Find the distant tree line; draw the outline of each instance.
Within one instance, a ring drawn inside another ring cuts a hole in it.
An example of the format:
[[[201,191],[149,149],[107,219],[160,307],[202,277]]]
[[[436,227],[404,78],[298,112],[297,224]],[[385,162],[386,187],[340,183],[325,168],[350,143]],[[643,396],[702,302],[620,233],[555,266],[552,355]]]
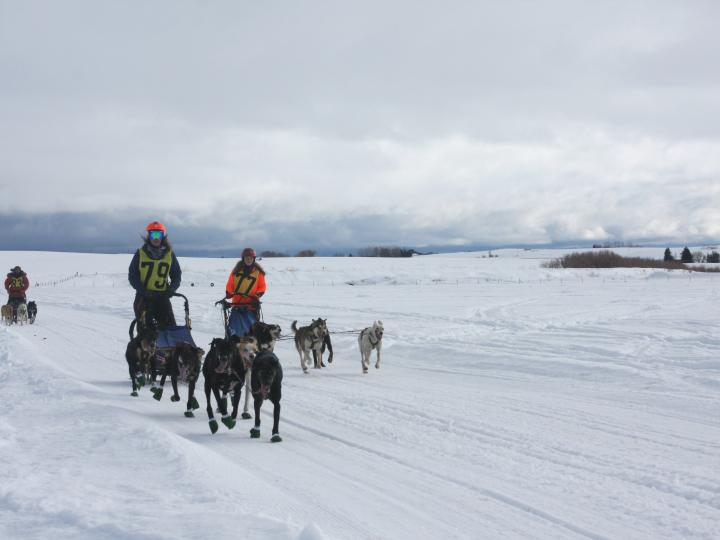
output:
[[[612,242],[608,242],[601,244],[593,244],[593,249],[607,249],[611,248],[632,247],[642,247],[636,244],[627,243],[620,241],[616,241]]]
[[[417,253],[414,249],[410,249],[393,246],[390,247],[377,246],[373,247],[368,247],[362,248],[358,251],[358,255],[362,257],[411,257]]]
[[[680,262],[685,263],[720,263],[720,254],[716,251],[706,254],[701,251],[691,252],[687,246],[682,251],[680,257]],[[673,261],[677,260],[668,246],[664,253],[664,262]]]
[[[414,255],[421,255],[425,254],[410,248],[405,248],[394,246],[373,246],[371,247],[365,247],[358,250],[358,256],[365,257],[386,257],[390,258],[403,257],[411,257]],[[273,250],[265,250],[259,253],[261,258],[269,258],[290,257],[289,253]],[[316,251],[311,249],[304,249],[297,252],[294,257],[312,257],[316,256]],[[345,257],[343,256],[353,257],[352,253],[345,254],[336,252],[335,257]],[[498,255],[493,255],[491,251],[488,257],[495,257]]]
[[[288,257],[289,255],[287,253],[270,250],[260,252],[260,257],[267,258]],[[316,254],[316,250],[306,249],[305,250],[301,250],[294,255],[297,257],[314,257]]]
[[[624,257],[609,250],[578,252],[567,254],[561,258],[545,262],[543,266],[549,268],[615,268],[619,267],[636,268],[661,268],[669,270],[676,269],[700,272],[719,272],[720,268],[700,266],[686,266],[686,262],[673,259],[661,261],[657,259],[634,257]],[[688,255],[692,255],[688,249]]]

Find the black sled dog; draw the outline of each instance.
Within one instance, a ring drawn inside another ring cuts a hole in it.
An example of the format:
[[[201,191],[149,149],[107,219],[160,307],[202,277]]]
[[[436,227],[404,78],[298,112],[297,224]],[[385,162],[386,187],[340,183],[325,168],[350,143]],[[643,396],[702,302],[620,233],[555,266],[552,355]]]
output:
[[[205,381],[204,385],[210,429],[213,434],[218,431],[218,424],[214,417],[211,401],[211,393],[215,398],[222,416],[221,421],[229,430],[235,427],[242,387],[253,363],[257,350],[257,343],[254,338],[234,336],[228,339],[216,338],[211,342],[211,348],[207,355],[202,369]],[[226,397],[228,393],[232,393],[232,414],[228,414]],[[219,395],[222,390],[223,396]]]
[[[135,319],[131,324],[129,330],[130,340],[126,349],[126,359],[132,384],[132,391],[131,396],[137,397],[139,388],[144,386],[150,376],[152,360],[155,353],[155,345],[158,333],[156,325],[152,324],[138,327],[138,336],[133,336],[136,323]]]
[[[178,378],[186,381],[188,385],[188,398],[186,410],[184,414],[187,417],[194,417],[193,410],[199,409],[199,404],[194,395],[196,384],[200,374],[204,350],[194,346],[191,343],[179,343],[174,347],[163,372],[158,386],[154,386],[152,389],[154,399],[160,401],[162,397],[164,384],[168,375],[170,375],[173,392],[170,400],[174,402],[180,401],[181,398],[178,391]]]
[[[281,442],[282,439],[279,434],[279,422],[280,416],[283,372],[279,359],[274,353],[267,351],[261,351],[256,355],[252,365],[251,380],[251,389],[254,400],[255,422],[254,427],[250,430],[251,438],[260,438],[260,410],[264,400],[269,399],[273,404],[273,424],[271,442]]]
[[[35,301],[31,301],[27,303],[28,322],[32,325],[34,323],[37,315],[37,306]]]

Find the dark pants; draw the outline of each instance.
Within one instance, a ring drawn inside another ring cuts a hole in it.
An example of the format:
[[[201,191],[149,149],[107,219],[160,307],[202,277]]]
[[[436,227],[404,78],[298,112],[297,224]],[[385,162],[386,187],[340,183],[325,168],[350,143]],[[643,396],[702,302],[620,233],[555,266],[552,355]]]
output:
[[[144,295],[136,294],[135,300],[133,305],[135,316],[141,325],[152,319],[156,321],[159,329],[163,329],[177,324],[176,323],[170,299],[166,295],[160,294],[148,294]]]
[[[7,303],[13,307],[13,322],[17,322],[17,309],[18,305],[22,304],[26,304],[26,298],[10,297]]]

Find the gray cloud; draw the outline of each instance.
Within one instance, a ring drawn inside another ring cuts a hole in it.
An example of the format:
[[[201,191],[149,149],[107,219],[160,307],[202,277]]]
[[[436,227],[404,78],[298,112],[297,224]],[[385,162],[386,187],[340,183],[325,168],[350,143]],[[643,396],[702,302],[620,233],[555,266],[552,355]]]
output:
[[[379,243],[414,245],[540,243],[578,239],[665,239],[683,242],[720,236],[720,71],[720,38],[712,26],[720,13],[716,2],[478,2],[366,2],[350,5],[314,1],[286,4],[226,2],[0,2],[0,215],[7,221],[62,224],[71,216],[86,216],[91,229],[103,228],[103,222],[126,223],[102,236],[118,246],[152,213],[163,216],[194,245],[206,234],[214,249],[224,248],[220,238],[294,248],[324,246],[318,238],[348,247]],[[30,241],[19,228],[12,238]]]

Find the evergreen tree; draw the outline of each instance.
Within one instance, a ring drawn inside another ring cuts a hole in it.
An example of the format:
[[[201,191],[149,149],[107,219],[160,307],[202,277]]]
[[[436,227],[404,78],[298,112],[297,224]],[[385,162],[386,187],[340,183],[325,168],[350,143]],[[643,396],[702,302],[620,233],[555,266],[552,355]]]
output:
[[[681,262],[686,263],[692,263],[693,261],[693,256],[688,247],[684,247],[684,248],[681,254]]]
[[[707,262],[710,263],[720,263],[720,253],[714,251],[708,255],[707,258]]]
[[[671,252],[669,247],[665,249],[664,256],[664,261],[673,261],[675,260],[674,257]]]

